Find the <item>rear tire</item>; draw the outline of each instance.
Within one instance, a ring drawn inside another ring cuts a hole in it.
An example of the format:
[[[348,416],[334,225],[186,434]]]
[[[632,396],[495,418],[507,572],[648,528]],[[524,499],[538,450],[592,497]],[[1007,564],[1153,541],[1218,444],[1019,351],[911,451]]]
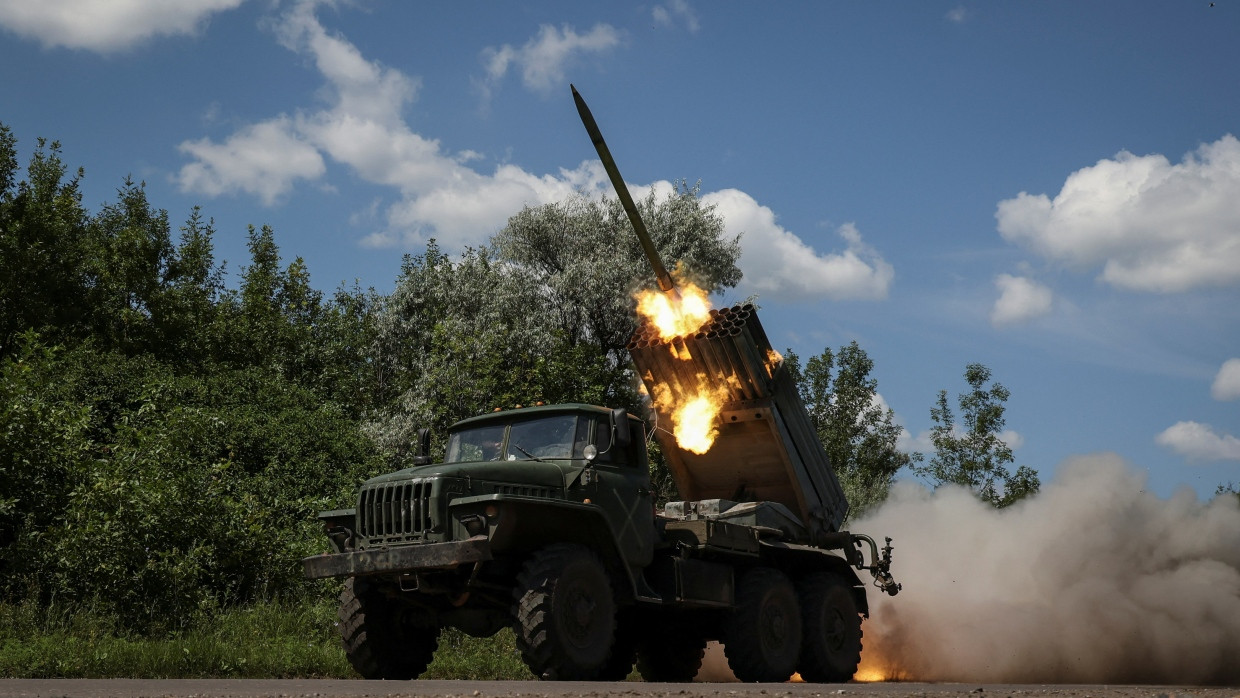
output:
[[[431,624],[419,624],[417,618],[402,614],[393,602],[385,597],[369,582],[355,578],[347,578],[340,596],[339,621],[338,628],[348,661],[364,679],[408,680],[416,678],[426,670],[437,648],[439,628]]]
[[[802,624],[800,607],[795,589],[785,574],[773,568],[754,568],[741,577],[737,587],[735,608],[724,624],[724,649],[730,667],[737,678],[744,682],[786,682],[795,671],[800,653]]]
[[[803,619],[803,643],[798,669],[804,681],[819,683],[837,683],[849,681],[857,671],[862,645],[861,618],[851,588],[837,576],[827,573],[815,573],[800,580],[798,587]]]
[[[601,672],[609,658],[616,632],[615,603],[609,578],[598,557],[581,545],[555,544],[535,552],[525,564],[518,577],[513,612],[517,646],[525,663],[537,677],[549,680],[591,680]]]

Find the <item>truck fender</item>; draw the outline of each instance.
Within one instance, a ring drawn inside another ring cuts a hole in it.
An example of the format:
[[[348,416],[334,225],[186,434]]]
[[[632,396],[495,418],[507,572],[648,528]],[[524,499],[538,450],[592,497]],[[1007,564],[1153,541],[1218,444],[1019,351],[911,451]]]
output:
[[[493,494],[456,499],[448,506],[448,515],[452,526],[461,528],[454,536],[469,537],[480,532],[487,534],[493,556],[513,554],[526,555],[550,543],[576,543],[591,549],[598,555],[615,581],[617,600],[622,603],[633,601],[637,592],[633,574],[620,555],[618,542],[601,508],[596,505],[568,500],[556,500],[501,494]]]

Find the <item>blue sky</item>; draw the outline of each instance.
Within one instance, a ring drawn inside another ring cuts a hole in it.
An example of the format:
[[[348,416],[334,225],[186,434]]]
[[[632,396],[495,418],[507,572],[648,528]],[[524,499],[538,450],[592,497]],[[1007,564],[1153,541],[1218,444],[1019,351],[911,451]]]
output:
[[[925,451],[930,409],[940,389],[962,392],[964,365],[981,361],[1011,392],[1007,416],[1016,458],[1049,478],[1072,455],[1113,451],[1150,476],[1149,487],[1164,495],[1185,484],[1207,497],[1219,483],[1240,482],[1240,282],[1240,4],[1232,0],[1177,2],[895,3],[587,2],[358,2],[0,0],[0,120],[15,131],[24,161],[38,136],[62,141],[67,163],[86,167],[85,203],[94,210],[110,200],[126,175],[145,181],[152,200],[181,222],[197,204],[216,222],[218,252],[234,272],[245,263],[245,225],[271,224],[286,257],[303,256],[317,287],[329,291],[347,280],[390,292],[403,252],[419,253],[431,236],[451,250],[483,242],[523,205],[554,201],[576,188],[602,195],[608,187],[569,96],[573,81],[589,103],[627,180],[638,193],[682,179],[696,183],[742,241],[745,282],[720,302],[757,295],[771,342],[808,356],[856,339],[875,361],[881,395],[908,431],[908,446]]]

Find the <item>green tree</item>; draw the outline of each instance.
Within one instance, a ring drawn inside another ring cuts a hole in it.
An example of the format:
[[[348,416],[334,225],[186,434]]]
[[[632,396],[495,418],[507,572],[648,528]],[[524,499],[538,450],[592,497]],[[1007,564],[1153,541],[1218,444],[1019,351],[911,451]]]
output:
[[[89,312],[82,300],[90,290],[85,265],[92,255],[86,224],[88,215],[81,203],[80,181],[84,172],[79,169],[74,177],[66,179],[67,170],[60,157],[60,144],[39,139],[24,179],[20,179],[16,156],[16,139],[7,127],[0,123],[0,219],[0,354],[16,351],[15,339],[29,329],[41,330],[51,340],[64,335],[81,335]]]
[[[622,393],[628,387],[611,385],[603,358],[587,345],[575,344],[561,329],[547,300],[545,287],[518,266],[496,260],[490,248],[467,249],[455,262],[432,241],[423,255],[406,258],[397,286],[377,318],[375,360],[382,368],[380,390],[388,396],[386,405],[370,423],[369,432],[398,461],[407,454],[417,429],[429,426],[438,436],[454,421],[495,408],[524,404],[573,401],[628,404],[636,402],[635,396]]]
[[[497,257],[518,267],[545,289],[544,301],[554,323],[570,344],[586,344],[607,358],[612,384],[621,385],[629,383],[626,345],[635,328],[632,294],[639,288],[654,288],[654,276],[619,199],[594,199],[578,193],[561,202],[523,209],[513,216],[493,240]],[[702,205],[697,187],[680,182],[667,197],[657,197],[654,191],[636,204],[663,261],[710,293],[733,287],[739,282],[739,238],[726,238],[722,219],[711,206]]]
[[[873,506],[885,500],[895,475],[900,469],[922,459],[921,453],[903,453],[896,445],[903,428],[894,423],[894,411],[884,405],[879,397],[877,380],[871,376],[874,364],[865,351],[854,341],[835,352],[826,347],[820,355],[810,358],[802,369],[798,355],[789,350],[784,360],[797,380],[799,392],[850,503],[850,518],[860,516]]]
[[[931,437],[936,450],[928,465],[915,467],[915,472],[929,480],[935,486],[950,483],[968,488],[983,500],[997,507],[1005,507],[1040,490],[1039,476],[1032,468],[1022,465],[1013,473],[1007,469],[1014,460],[1011,448],[999,437],[1005,425],[1005,403],[1010,396],[1009,390],[996,381],[986,388],[991,379],[991,370],[979,363],[970,363],[963,374],[971,390],[958,396],[962,424],[958,424],[948,402],[946,390],[940,391],[936,405],[931,410],[932,426]]]

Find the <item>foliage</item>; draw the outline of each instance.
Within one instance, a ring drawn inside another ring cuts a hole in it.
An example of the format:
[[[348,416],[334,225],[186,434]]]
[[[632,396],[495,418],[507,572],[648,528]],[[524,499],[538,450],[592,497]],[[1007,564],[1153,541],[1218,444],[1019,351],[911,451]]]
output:
[[[923,458],[919,453],[906,454],[896,447],[902,428],[894,422],[894,411],[882,403],[877,391],[877,380],[870,376],[874,363],[855,341],[834,352],[826,347],[820,355],[810,358],[802,369],[798,355],[789,350],[785,358],[786,365],[796,379],[801,397],[850,503],[850,516],[855,518],[885,499],[894,476],[900,469]]]
[[[914,468],[918,474],[929,479],[936,487],[950,482],[970,489],[979,497],[997,507],[1005,507],[1040,490],[1040,479],[1032,468],[1022,465],[1012,474],[1006,467],[1014,461],[1012,452],[1000,435],[1005,425],[1005,403],[1011,394],[997,381],[987,388],[992,372],[982,364],[972,363],[966,367],[964,376],[971,390],[958,396],[959,407],[963,424],[959,426],[948,403],[946,391],[940,391],[936,405],[931,410],[932,426],[931,437],[936,451],[927,465]]]
[[[214,263],[212,224],[195,208],[174,244],[167,213],[150,206],[142,186],[126,180],[113,201],[93,215],[80,206],[80,172],[67,180],[58,145],[39,142],[22,181],[16,165],[15,139],[0,125],[0,592],[6,600],[88,605],[108,614],[124,629],[156,634],[177,631],[203,614],[276,595],[314,591],[300,576],[297,559],[322,549],[313,514],[350,499],[358,483],[378,469],[377,449],[361,430],[375,305],[373,293],[339,291],[328,301],[310,286],[308,271],[299,259],[284,267],[270,229],[249,230],[251,260],[236,291],[223,288],[223,267]]]
[[[608,358],[611,369],[621,371],[629,365],[625,345],[635,329],[632,295],[638,288],[654,288],[653,273],[619,199],[597,200],[578,193],[561,202],[526,208],[510,218],[506,226],[493,238],[498,258],[513,264],[545,290],[551,320],[571,343],[589,343]],[[739,238],[725,239],[722,218],[710,207],[701,205],[698,187],[679,182],[667,196],[660,199],[653,190],[636,204],[661,259],[677,265],[678,272],[709,292],[716,292],[739,283]]]
[[[380,405],[367,429],[397,464],[404,463],[418,427],[431,427],[437,438],[454,421],[496,408],[536,402],[583,402],[639,409],[640,403],[624,346],[636,326],[630,293],[637,288],[637,279],[650,276],[648,265],[619,202],[576,195],[563,202],[522,209],[494,238],[494,246],[468,249],[454,261],[431,241],[423,255],[406,258],[397,286],[377,316],[374,360],[382,376],[377,387]],[[665,258],[680,260],[706,289],[719,290],[739,281],[737,241],[723,238],[722,220],[697,198],[697,189],[683,186],[661,200],[653,192],[639,205]]]

